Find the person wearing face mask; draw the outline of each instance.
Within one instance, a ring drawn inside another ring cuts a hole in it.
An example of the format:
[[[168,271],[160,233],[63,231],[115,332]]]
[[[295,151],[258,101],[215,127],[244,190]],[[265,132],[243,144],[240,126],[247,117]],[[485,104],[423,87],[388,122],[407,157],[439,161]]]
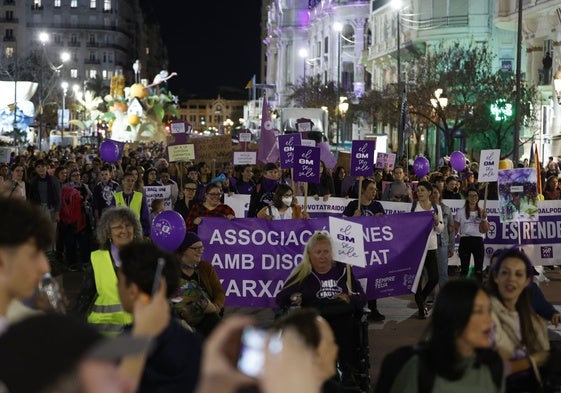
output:
[[[298,204],[291,187],[285,184],[279,184],[275,190],[272,203],[271,205],[264,207],[258,212],[257,217],[260,218],[264,218],[270,220],[277,220],[301,218],[309,218],[307,212],[302,212],[302,207]]]
[[[262,208],[271,204],[275,190],[278,184],[280,184],[281,173],[275,163],[267,163],[263,168],[263,177],[256,185],[251,195],[248,213],[248,217],[257,217],[257,214]]]

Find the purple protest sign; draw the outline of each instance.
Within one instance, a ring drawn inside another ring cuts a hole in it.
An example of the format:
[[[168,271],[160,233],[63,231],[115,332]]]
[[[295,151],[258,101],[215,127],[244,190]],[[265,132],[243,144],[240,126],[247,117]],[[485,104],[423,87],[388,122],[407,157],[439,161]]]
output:
[[[350,172],[351,176],[371,176],[373,172],[374,162],[374,157],[375,141],[367,140],[352,140]]]
[[[294,146],[301,146],[301,135],[297,133],[290,134],[280,135],[278,137],[280,153],[280,165],[282,169],[293,168],[294,164]]]
[[[294,146],[294,180],[316,184],[320,182],[320,149],[316,147],[302,146]]]
[[[313,233],[329,227],[328,218],[319,218],[311,220],[279,220],[245,219],[227,220],[209,217],[198,226],[198,233],[205,246],[202,258],[212,264],[216,270],[226,294],[226,305],[231,306],[254,307],[275,307],[275,296],[282,289],[284,282],[294,267],[302,261],[302,254],[306,243]],[[369,299],[397,296],[411,293],[414,280],[419,271],[429,235],[433,225],[432,212],[404,213],[373,217],[354,217],[349,220],[363,225],[364,244],[366,268],[353,267],[353,271],[365,289],[366,294]]]

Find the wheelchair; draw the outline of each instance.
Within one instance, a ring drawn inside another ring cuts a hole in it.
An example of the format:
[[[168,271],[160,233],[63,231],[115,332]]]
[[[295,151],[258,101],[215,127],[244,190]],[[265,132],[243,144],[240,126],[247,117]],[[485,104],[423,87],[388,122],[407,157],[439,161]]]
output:
[[[353,355],[352,364],[352,368],[345,370],[340,361],[337,364],[337,374],[334,378],[342,385],[342,390],[346,392],[355,392],[368,393],[371,391],[370,362],[370,352],[368,332],[368,316],[371,310],[365,307],[360,313],[354,312],[352,318],[352,330],[353,344],[351,350]],[[300,307],[291,307],[286,309],[280,308],[274,309],[275,319]],[[325,314],[322,310],[315,307],[311,307],[316,309],[321,316],[325,318],[330,325],[334,317],[334,313]]]

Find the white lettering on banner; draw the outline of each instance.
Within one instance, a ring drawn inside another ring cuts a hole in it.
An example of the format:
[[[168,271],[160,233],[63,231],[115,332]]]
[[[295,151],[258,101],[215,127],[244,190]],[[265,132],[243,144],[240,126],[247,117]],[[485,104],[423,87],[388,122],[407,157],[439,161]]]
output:
[[[244,229],[237,231],[234,229],[228,229],[222,233],[220,229],[215,229],[212,234],[209,244],[212,245],[256,245],[261,246],[266,244],[273,246],[284,246],[305,244],[311,236],[312,232],[305,230],[300,233],[292,232],[280,232],[260,230],[256,230]]]
[[[370,258],[368,258],[369,251],[365,251],[365,253],[367,257],[368,265],[372,265],[376,264],[381,265],[386,265],[388,262],[389,249],[381,249],[377,250],[372,250],[370,256]]]
[[[250,270],[254,269],[255,265],[253,259],[253,255],[249,254],[224,254],[224,260],[220,260],[220,254],[216,253],[213,257],[211,263],[214,266],[216,266],[222,269]]]
[[[370,242],[390,241],[393,240],[393,235],[391,226],[385,226],[383,227],[365,227],[364,236],[365,241]]]
[[[227,285],[225,292],[225,296],[252,297],[265,297],[274,298],[283,287],[284,283],[281,279],[277,281],[276,285],[273,284],[275,280],[230,280]]]
[[[552,222],[554,221],[538,222],[534,221],[532,222],[520,222],[521,226],[521,237],[524,239],[561,239],[561,221]],[[518,239],[518,222],[507,222],[502,224],[502,238],[515,240]]]
[[[284,254],[280,255],[278,254],[274,255],[270,254],[262,254],[261,258],[262,258],[261,268],[264,270],[291,270],[302,261],[302,255],[296,255]]]
[[[394,276],[389,276],[387,277],[375,279],[375,288],[384,288],[388,287],[388,284],[394,282],[396,277]]]

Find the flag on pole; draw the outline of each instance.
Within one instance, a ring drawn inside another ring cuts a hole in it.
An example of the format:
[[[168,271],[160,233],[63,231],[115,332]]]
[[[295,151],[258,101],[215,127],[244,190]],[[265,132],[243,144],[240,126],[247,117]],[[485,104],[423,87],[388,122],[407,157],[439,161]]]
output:
[[[534,147],[535,162],[535,166],[537,174],[537,192],[538,194],[542,194],[542,187],[541,168],[541,164],[539,158],[537,146],[536,144]]]
[[[264,164],[278,161],[280,156],[278,143],[269,111],[266,95],[263,99],[263,102],[259,146],[257,156],[258,161]]]
[[[410,137],[413,133],[413,129],[411,123],[409,111],[408,106],[407,95],[404,91],[403,96],[401,110],[401,118],[402,130],[404,138],[405,139]]]

